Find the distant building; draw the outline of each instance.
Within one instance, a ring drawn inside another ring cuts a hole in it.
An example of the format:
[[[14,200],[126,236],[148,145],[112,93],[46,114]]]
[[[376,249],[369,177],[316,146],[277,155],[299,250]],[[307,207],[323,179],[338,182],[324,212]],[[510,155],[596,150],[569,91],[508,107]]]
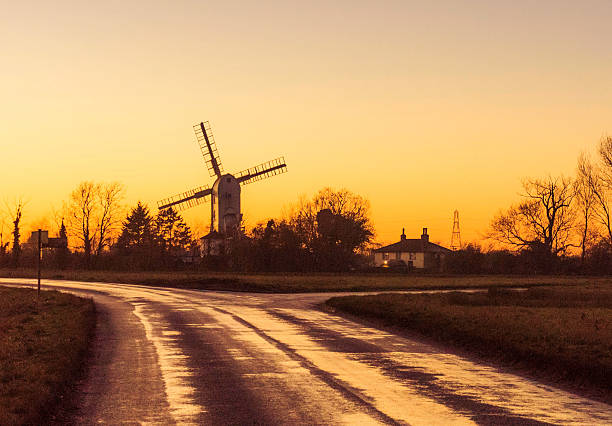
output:
[[[225,245],[227,238],[222,234],[214,230],[208,234],[200,238],[200,254],[202,257],[211,256],[217,256],[225,254]]]
[[[396,243],[382,247],[374,251],[374,262],[376,267],[407,266],[408,268],[436,270],[440,269],[447,254],[451,253],[451,250],[436,244],[429,242],[429,236],[427,233],[427,228],[423,228],[423,233],[420,239],[407,239],[403,229],[400,241]]]

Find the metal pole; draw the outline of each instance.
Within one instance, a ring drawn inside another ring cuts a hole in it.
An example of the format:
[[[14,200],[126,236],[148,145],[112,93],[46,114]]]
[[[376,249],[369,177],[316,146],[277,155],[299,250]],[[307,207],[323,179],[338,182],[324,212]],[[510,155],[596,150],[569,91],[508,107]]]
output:
[[[41,236],[42,232],[41,229],[38,229],[38,248],[37,252],[38,256],[37,263],[37,277],[38,281],[37,294],[37,298],[41,297],[40,296],[41,286],[41,255],[42,247]]]

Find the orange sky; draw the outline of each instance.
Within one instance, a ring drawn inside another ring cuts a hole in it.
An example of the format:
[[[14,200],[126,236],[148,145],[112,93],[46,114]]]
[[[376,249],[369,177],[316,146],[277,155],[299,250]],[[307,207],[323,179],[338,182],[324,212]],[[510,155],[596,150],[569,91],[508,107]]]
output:
[[[211,182],[192,132],[193,123],[210,120],[225,170],[236,172],[284,154],[290,173],[243,187],[243,212],[249,225],[279,214],[286,205],[325,186],[345,187],[370,199],[379,242],[395,242],[404,226],[408,235],[417,237],[426,225],[433,241],[449,244],[454,209],[459,209],[463,241],[478,240],[497,211],[516,200],[522,177],[573,172],[578,153],[593,148],[602,135],[612,132],[612,1],[425,2],[389,1],[285,2],[231,1],[218,4],[196,1],[109,1],[94,6],[92,2],[13,2],[4,6],[0,19],[1,64],[0,201],[22,197],[29,200],[24,220],[35,223],[58,207],[80,180],[119,181],[126,185],[128,204],[141,200],[154,207],[157,200]],[[209,206],[200,206],[185,214],[192,223],[207,224]]]

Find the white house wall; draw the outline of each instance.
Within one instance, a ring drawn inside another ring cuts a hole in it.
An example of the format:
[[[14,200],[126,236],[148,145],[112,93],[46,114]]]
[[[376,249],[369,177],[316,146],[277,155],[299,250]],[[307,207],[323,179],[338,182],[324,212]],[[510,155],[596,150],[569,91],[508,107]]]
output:
[[[414,257],[412,260],[410,257],[410,253],[406,252],[401,252],[401,256],[400,259],[406,262],[407,266],[411,261],[414,268],[423,269],[425,266],[425,253],[422,252],[418,253],[413,253]],[[379,252],[374,254],[374,260],[375,266],[380,267],[384,265],[383,253]],[[388,260],[397,259],[396,254],[398,252],[388,252]]]
[[[401,260],[405,261],[408,266],[408,262],[412,262],[413,267],[416,268],[421,269],[425,267],[425,253],[413,253],[413,259],[410,258],[410,253],[401,253]]]

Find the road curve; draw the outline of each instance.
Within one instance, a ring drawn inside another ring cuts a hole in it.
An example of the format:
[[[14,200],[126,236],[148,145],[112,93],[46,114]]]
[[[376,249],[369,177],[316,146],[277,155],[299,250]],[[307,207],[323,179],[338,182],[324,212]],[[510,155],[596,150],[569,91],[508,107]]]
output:
[[[444,351],[433,346],[368,327],[314,309],[315,305],[336,294],[260,294],[192,291],[120,284],[44,281],[43,289],[56,289],[94,298],[99,315],[91,366],[87,377],[80,386],[78,406],[69,422],[76,424],[106,423],[197,424],[588,424],[612,424],[612,406],[568,393]],[[0,278],[0,284],[33,286],[34,280]]]

